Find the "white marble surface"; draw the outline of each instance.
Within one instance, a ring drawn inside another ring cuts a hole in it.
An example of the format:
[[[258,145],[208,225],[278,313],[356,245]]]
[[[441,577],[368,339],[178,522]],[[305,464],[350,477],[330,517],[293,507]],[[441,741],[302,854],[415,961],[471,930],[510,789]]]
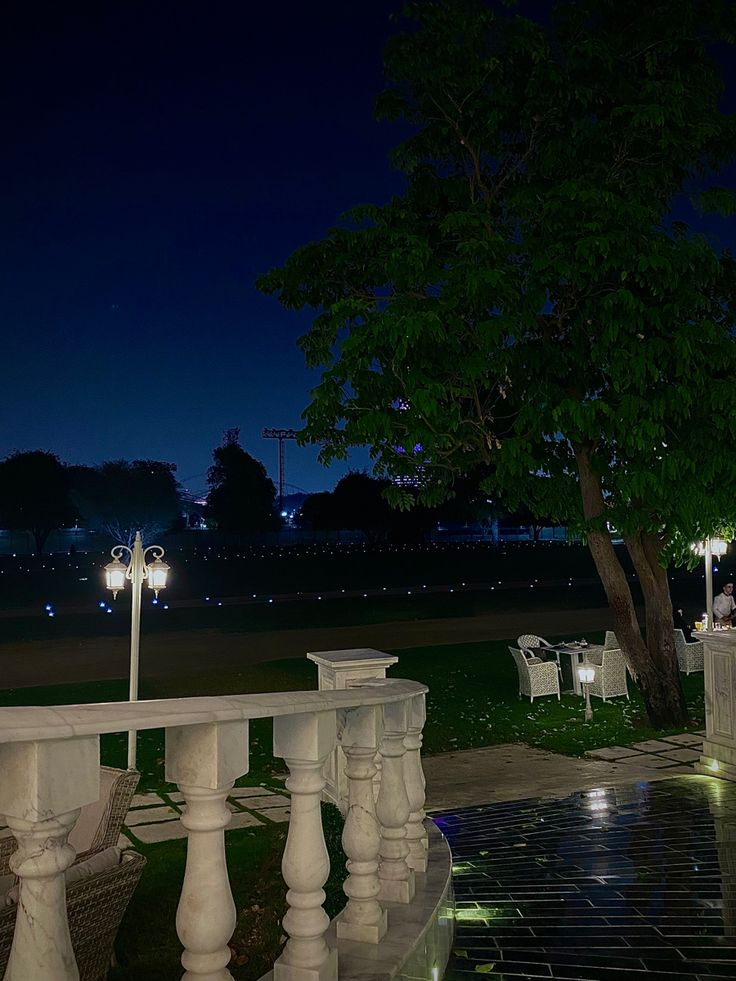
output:
[[[427,692],[427,687],[417,682],[394,679],[376,679],[358,687],[337,691],[308,691],[183,698],[47,707],[28,706],[0,708],[0,744],[66,739],[75,736],[95,736],[102,733],[196,725],[201,723],[220,722],[295,715],[363,705],[399,702],[410,696]]]

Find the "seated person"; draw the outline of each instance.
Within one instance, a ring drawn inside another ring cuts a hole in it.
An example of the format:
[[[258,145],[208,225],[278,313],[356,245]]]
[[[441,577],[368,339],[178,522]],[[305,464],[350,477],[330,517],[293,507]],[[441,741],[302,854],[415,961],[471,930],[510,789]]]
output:
[[[692,642],[692,626],[684,620],[684,614],[682,609],[675,609],[673,612],[673,616],[674,628],[682,631],[686,641],[688,643]]]
[[[733,597],[734,584],[730,582],[724,585],[721,593],[713,600],[713,614],[715,623],[731,626],[734,613],[736,610],[736,602]]]

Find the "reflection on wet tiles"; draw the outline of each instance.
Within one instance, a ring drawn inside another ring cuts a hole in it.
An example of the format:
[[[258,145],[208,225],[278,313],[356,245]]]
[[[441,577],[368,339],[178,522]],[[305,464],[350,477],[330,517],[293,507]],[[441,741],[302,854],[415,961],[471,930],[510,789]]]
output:
[[[468,974],[485,974],[495,981],[546,978],[561,981],[704,981],[715,978],[736,980],[736,785],[706,776],[687,776],[611,789],[583,792],[561,800],[529,800],[462,809],[434,816],[451,843],[457,907],[455,949],[446,974],[447,981],[466,981]]]

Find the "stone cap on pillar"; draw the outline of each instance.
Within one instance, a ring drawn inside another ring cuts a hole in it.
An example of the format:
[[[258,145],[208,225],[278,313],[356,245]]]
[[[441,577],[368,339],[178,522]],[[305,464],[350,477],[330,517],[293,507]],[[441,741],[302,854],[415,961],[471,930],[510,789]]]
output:
[[[358,666],[363,667],[379,667],[386,668],[398,662],[398,657],[374,649],[365,648],[361,649],[352,649],[312,652],[307,653],[307,658],[321,666],[335,668],[341,667],[345,668]]]
[[[356,682],[374,679],[385,679],[386,669],[398,661],[398,657],[378,650],[367,648],[350,649],[307,653],[307,658],[318,665],[318,686],[320,690],[333,689],[345,689],[353,686]]]

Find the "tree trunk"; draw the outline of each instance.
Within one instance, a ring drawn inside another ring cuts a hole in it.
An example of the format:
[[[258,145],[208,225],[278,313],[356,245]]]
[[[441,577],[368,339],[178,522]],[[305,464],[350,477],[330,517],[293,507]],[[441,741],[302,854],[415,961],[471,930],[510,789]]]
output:
[[[584,516],[589,523],[588,544],[604,588],[613,617],[615,632],[630,669],[641,691],[650,721],[657,728],[677,727],[688,722],[687,710],[681,686],[674,647],[672,610],[665,570],[661,569],[656,561],[660,551],[654,538],[639,536],[632,545],[638,556],[631,555],[640,578],[644,596],[647,622],[647,643],[643,639],[626,575],[615,553],[605,521],[605,505],[600,476],[593,467],[588,448],[576,444],[574,448],[579,474]]]
[[[625,536],[624,540],[635,567],[645,601],[646,633],[647,645],[654,668],[654,674],[640,674],[637,680],[645,700],[650,718],[660,727],[684,724],[688,721],[688,711],[681,683],[674,642],[674,629],[671,600],[666,571],[659,563],[663,542],[654,535],[641,533],[633,536]]]
[[[32,532],[34,538],[35,550],[35,555],[40,557],[43,553],[43,550],[47,540],[51,532],[51,529],[34,528]]]

